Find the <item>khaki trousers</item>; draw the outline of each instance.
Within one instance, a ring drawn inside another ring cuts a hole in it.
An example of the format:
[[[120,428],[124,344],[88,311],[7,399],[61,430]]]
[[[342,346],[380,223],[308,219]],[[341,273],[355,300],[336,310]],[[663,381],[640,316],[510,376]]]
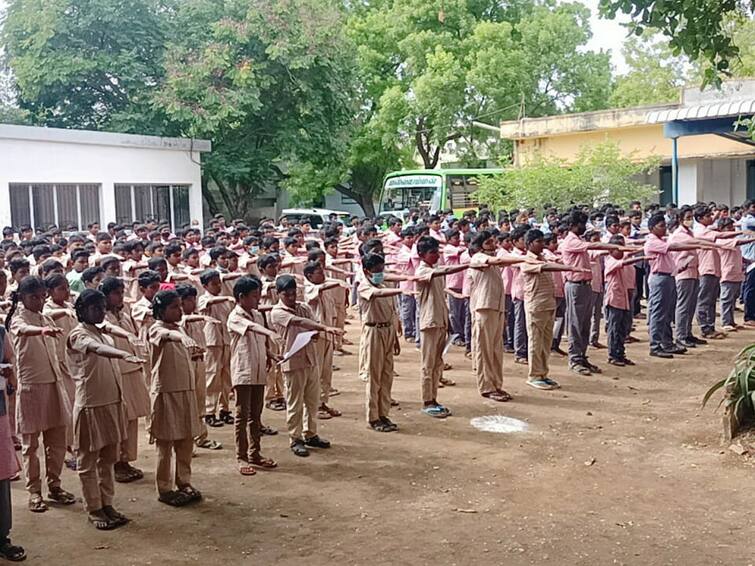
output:
[[[230,348],[226,345],[221,346],[208,346],[206,354],[206,381],[207,385],[206,392],[206,396],[205,414],[215,414],[218,410],[229,411],[229,400],[231,388],[230,365]]]
[[[383,328],[363,326],[360,344],[360,354],[365,357],[360,362],[360,367],[366,367],[369,378],[366,385],[366,397],[367,421],[372,422],[389,416],[391,403],[391,391],[393,379],[394,361],[394,345],[397,338],[395,330],[392,326]]]
[[[155,439],[157,453],[156,482],[158,493],[162,494],[173,490],[175,485],[179,490],[191,485],[191,463],[193,451],[193,438],[186,438],[175,441]],[[172,475],[172,458],[174,451],[176,457],[175,476]]]
[[[204,360],[194,361],[195,377],[195,392],[197,408],[197,413],[199,416],[199,429],[200,433],[194,438],[195,442],[200,442],[208,437],[208,430],[203,417],[205,412],[207,392],[206,375],[206,366]]]
[[[447,330],[445,327],[439,327],[420,330],[421,381],[423,402],[426,403],[437,401],[437,392],[440,379],[442,377],[444,362],[442,358],[443,349],[445,345]]]
[[[316,346],[317,352],[317,356],[320,366],[320,403],[325,406],[329,400],[333,374],[333,356],[334,346],[333,342],[330,338],[320,337],[317,342]]]
[[[66,448],[66,442],[67,426],[59,426],[41,432],[43,438],[46,476],[48,489],[59,488],[61,483],[60,476],[64,463]],[[41,493],[41,474],[40,461],[38,455],[40,433],[22,434],[22,453],[24,470],[26,478],[26,488],[29,493]]]
[[[267,377],[265,401],[269,401],[284,398],[283,376],[281,368],[278,364],[273,364],[272,368],[267,370]],[[279,350],[276,353],[281,354]]]
[[[126,431],[126,438],[123,439],[120,445],[119,454],[119,458],[120,462],[132,462],[137,459],[138,445],[138,428],[139,419],[128,420]]]
[[[118,458],[119,446],[114,443],[106,446],[97,451],[87,452],[79,451],[77,459],[78,474],[82,487],[82,493],[86,511],[91,512],[99,510],[106,506],[112,505],[114,494],[114,472],[113,467]],[[130,426],[133,421],[129,421],[129,434],[131,434]]]
[[[345,327],[346,313],[348,296],[348,292],[344,288],[344,295],[339,302],[337,300],[336,311],[336,321],[335,325],[337,328],[344,329]],[[341,350],[343,346],[343,337],[339,335],[340,336],[335,336],[335,349]]]
[[[502,338],[506,321],[505,312],[491,309],[481,309],[474,312],[472,327],[471,346],[474,367],[477,378],[478,390],[481,395],[487,394],[502,389],[503,379],[503,345]]]
[[[238,385],[234,388],[236,405],[235,424],[236,457],[239,462],[249,462],[260,459],[261,441],[261,416],[264,404],[265,385]]]
[[[286,397],[286,419],[289,436],[291,441],[299,440],[303,438],[311,438],[317,434],[317,425],[316,416],[318,408],[320,391],[319,366],[283,372]],[[303,430],[305,417],[307,422],[305,431]]]
[[[549,372],[549,359],[552,345],[553,333],[553,325],[555,317],[555,309],[547,310],[535,310],[525,309],[526,317],[528,340],[528,357],[529,371],[528,376],[530,380],[547,377]]]

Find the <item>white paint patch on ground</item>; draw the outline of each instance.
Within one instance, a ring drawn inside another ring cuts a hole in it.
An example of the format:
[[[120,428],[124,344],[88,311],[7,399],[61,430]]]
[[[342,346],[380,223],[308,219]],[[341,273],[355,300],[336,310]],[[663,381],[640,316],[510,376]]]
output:
[[[529,424],[523,421],[516,419],[500,415],[492,415],[472,418],[469,423],[477,429],[484,432],[501,433],[506,434],[526,432],[529,430]]]

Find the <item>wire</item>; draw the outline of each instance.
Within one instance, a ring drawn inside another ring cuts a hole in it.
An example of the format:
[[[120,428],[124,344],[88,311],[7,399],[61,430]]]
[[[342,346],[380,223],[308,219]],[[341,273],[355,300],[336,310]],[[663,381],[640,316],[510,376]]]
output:
[[[505,111],[515,108],[519,107],[521,103],[517,102],[515,104],[476,116],[467,119],[470,123],[491,115],[498,114]],[[427,133],[432,131],[438,129],[438,126],[433,128],[428,128],[421,130],[416,130],[412,133],[416,134]],[[442,126],[443,129],[453,127],[457,123],[453,123]]]

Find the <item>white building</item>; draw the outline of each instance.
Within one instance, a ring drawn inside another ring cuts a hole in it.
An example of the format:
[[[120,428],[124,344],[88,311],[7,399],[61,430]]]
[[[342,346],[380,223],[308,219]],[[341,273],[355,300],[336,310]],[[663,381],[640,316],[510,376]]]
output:
[[[24,224],[43,229],[54,223],[64,230],[82,230],[92,223],[118,222],[125,225],[154,219],[161,223],[168,223],[174,229],[196,222],[202,228],[203,223],[200,156],[211,149],[210,141],[9,125],[0,125],[0,225],[18,228]]]

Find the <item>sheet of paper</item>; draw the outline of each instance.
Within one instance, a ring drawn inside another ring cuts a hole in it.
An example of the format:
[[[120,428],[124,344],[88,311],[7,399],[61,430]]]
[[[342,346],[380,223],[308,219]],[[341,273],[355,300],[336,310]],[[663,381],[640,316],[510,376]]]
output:
[[[445,358],[453,342],[453,341],[457,339],[459,335],[457,334],[451,334],[448,338],[448,339],[443,350],[442,357],[443,358]]]
[[[283,364],[309,344],[314,336],[318,334],[318,331],[305,331],[297,335],[289,351],[284,353],[283,358],[278,364],[279,365]]]
[[[0,376],[0,392],[5,392],[7,385],[7,379],[4,377]]]

